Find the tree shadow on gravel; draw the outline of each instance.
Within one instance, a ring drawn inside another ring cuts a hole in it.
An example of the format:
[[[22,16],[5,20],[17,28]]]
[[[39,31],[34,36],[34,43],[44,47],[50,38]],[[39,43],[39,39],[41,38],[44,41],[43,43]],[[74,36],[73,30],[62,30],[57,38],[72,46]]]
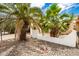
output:
[[[11,47],[16,44],[16,43],[15,39],[7,39],[9,40],[4,40],[0,42],[0,53],[4,52],[5,51]]]

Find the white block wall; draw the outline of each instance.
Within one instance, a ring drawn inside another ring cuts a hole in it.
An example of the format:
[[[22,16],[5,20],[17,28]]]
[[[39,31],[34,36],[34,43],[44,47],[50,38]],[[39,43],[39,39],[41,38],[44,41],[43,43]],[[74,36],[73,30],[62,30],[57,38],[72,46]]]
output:
[[[68,35],[63,38],[59,38],[51,37],[48,35],[47,35],[42,36],[44,35],[40,34],[38,30],[32,30],[31,28],[31,34],[33,38],[36,38],[41,40],[45,40],[46,41],[55,43],[63,45],[72,47],[76,47],[76,31],[74,30]]]

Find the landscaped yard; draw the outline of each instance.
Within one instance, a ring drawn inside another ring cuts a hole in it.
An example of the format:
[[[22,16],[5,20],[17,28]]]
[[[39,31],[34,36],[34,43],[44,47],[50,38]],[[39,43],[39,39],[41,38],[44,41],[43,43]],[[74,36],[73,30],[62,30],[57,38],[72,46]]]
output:
[[[15,41],[15,39],[4,40],[1,44],[0,42],[0,55],[4,54],[2,55],[13,56],[29,56],[27,55],[31,56],[35,55],[33,56],[41,56],[39,55],[45,56],[45,55],[49,56],[53,55],[54,56],[60,56],[64,55],[62,56],[66,55],[64,56],[70,55],[68,56],[72,55],[70,56],[74,55],[78,55],[79,57],[79,49],[75,48],[73,48],[61,45],[57,44],[44,41],[35,39],[29,37],[29,40],[26,42],[22,41],[24,42]]]
[[[76,23],[76,21],[78,18],[79,21],[79,17],[77,18],[77,15],[72,14],[74,13],[69,13],[63,12],[65,13],[59,13],[63,10],[62,9],[58,3],[51,3],[51,4],[48,9],[47,7],[46,10],[44,10],[41,8],[36,6],[34,7],[33,8],[32,3],[0,3],[0,41],[1,39],[0,44],[0,56],[24,56],[28,55],[30,56],[35,55],[33,56],[40,55],[48,55],[46,56],[55,55],[61,56],[64,55],[79,55],[79,49],[75,48],[71,48],[74,47],[78,46],[77,42],[79,43],[78,39],[76,37],[76,31],[78,32],[79,28],[79,22]],[[47,4],[49,3],[44,3]],[[76,28],[78,29],[77,31]],[[59,44],[54,44],[57,43]],[[71,47],[66,47],[69,46]],[[75,25],[75,28],[74,27]],[[51,42],[53,43],[50,43]],[[66,46],[63,46],[64,45]]]

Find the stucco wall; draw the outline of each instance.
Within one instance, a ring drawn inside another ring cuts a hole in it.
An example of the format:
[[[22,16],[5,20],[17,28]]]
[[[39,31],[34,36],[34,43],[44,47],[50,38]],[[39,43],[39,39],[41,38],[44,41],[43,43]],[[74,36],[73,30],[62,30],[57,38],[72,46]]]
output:
[[[58,37],[60,38],[50,37],[50,36],[46,34],[47,35],[42,35],[41,32],[40,34],[38,30],[35,30],[31,29],[31,35],[34,39],[35,38],[42,40],[45,40],[46,41],[55,43],[63,45],[72,47],[76,47],[76,31],[74,29],[68,36],[67,34],[66,36],[62,38]]]

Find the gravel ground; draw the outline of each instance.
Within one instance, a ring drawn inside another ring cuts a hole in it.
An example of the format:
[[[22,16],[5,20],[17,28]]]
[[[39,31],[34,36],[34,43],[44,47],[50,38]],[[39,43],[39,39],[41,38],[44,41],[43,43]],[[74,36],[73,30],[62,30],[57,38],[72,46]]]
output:
[[[61,45],[47,42],[41,40],[33,39],[29,39],[28,42],[19,42],[19,44],[17,44],[15,48],[7,55],[10,56],[79,56],[79,49],[75,48],[73,48]]]
[[[0,40],[0,54],[8,49],[12,46],[15,45],[16,41],[13,39],[7,39],[9,40],[4,40],[1,42]]]

